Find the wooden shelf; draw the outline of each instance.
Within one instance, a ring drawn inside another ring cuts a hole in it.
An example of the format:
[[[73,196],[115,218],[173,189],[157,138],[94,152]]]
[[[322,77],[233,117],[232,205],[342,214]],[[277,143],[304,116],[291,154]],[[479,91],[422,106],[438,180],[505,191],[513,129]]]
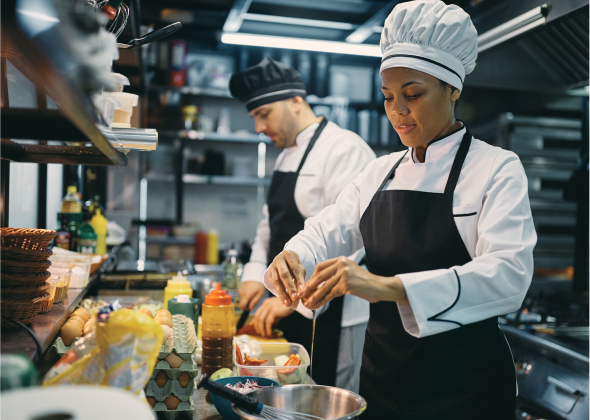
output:
[[[49,312],[44,314],[38,314],[30,327],[40,341],[42,353],[42,357],[47,353],[54,341],[61,328],[79,303],[85,296],[90,287],[92,286],[98,275],[95,274],[91,276],[89,283],[85,288],[79,289],[69,289],[66,296],[62,302],[55,304]],[[2,328],[1,333],[1,353],[24,353],[33,360],[36,356],[37,350],[33,339],[23,330],[19,328],[10,329]]]

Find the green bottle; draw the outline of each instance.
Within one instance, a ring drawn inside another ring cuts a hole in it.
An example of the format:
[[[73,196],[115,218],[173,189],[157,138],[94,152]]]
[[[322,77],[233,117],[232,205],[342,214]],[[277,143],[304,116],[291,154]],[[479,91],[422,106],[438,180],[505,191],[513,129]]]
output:
[[[77,242],[78,252],[86,254],[96,254],[97,236],[93,227],[86,221],[85,221],[79,225],[78,230]]]

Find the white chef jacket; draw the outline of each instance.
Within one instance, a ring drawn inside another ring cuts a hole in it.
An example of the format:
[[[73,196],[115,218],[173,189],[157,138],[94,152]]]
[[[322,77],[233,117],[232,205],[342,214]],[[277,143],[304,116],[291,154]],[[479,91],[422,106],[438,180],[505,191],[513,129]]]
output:
[[[317,214],[325,207],[334,203],[342,190],[355,179],[376,156],[363,139],[353,132],[341,128],[333,122],[328,122],[309,154],[300,172],[295,189],[295,200],[298,210],[305,219]],[[242,281],[256,281],[263,282],[263,275],[269,264],[267,260],[270,237],[269,214],[267,205],[263,206],[263,218],[258,225],[250,260],[244,267]],[[283,150],[276,160],[274,170],[284,172],[296,172],[308,145],[320,123],[314,123],[299,133],[296,138],[296,145]],[[369,305],[365,300],[346,295],[343,306],[342,326],[351,326],[366,322],[369,317]],[[349,254],[353,260],[360,261],[364,255],[364,249],[358,249]],[[306,317],[311,317],[311,311],[301,305],[296,309]]]
[[[406,331],[416,337],[424,337],[460,327],[450,322],[431,322],[428,318],[452,306],[444,315],[444,319],[466,324],[472,323],[517,310],[520,306],[531,282],[533,271],[533,249],[537,241],[529,203],[527,178],[519,158],[513,153],[473,139],[453,195],[453,212],[458,230],[473,261],[462,266],[412,273],[398,273],[407,294],[409,305],[397,304]],[[335,204],[326,208],[316,216],[306,220],[305,228],[285,245],[285,249],[295,251],[304,265],[309,276],[317,262],[344,255],[349,255],[364,246],[359,226],[361,217],[387,174],[405,152],[398,152],[376,159],[341,193]],[[414,158],[414,150],[410,149],[397,168],[394,179],[387,184],[385,190],[407,190],[443,193],[453,161],[465,132],[465,128],[427,146],[424,164]],[[265,284],[273,291],[272,286],[265,276]],[[460,292],[454,269],[460,278]]]

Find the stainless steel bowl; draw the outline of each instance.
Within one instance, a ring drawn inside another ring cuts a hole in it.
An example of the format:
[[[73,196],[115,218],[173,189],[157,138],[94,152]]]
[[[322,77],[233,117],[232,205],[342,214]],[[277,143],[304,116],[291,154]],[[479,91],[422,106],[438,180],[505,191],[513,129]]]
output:
[[[357,394],[350,391],[334,387],[314,385],[285,385],[285,386],[266,388],[249,393],[248,396],[258,400],[265,405],[284,410],[314,415],[329,420],[343,420],[356,419],[366,408],[366,402],[364,398]],[[255,420],[262,419],[262,417],[250,414],[233,405],[233,409],[242,419]]]

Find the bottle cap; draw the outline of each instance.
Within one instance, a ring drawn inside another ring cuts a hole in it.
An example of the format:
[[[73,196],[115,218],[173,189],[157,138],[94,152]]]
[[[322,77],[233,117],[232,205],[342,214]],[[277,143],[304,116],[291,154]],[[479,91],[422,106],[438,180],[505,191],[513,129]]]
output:
[[[178,303],[191,303],[190,298],[188,295],[177,295],[176,298]]]
[[[232,302],[231,297],[226,291],[221,289],[221,283],[217,282],[216,289],[211,291],[209,295],[206,295],[205,300],[205,304],[210,305],[214,305],[218,306],[223,305],[230,305]]]
[[[238,254],[237,250],[233,249],[230,249],[228,252],[228,256],[236,256],[237,258]]]
[[[189,283],[185,276],[182,275],[182,272],[178,272],[176,276],[169,280],[167,282],[168,285],[176,284],[180,284]]]
[[[67,188],[67,192],[70,193],[74,194],[77,193],[77,187],[75,186],[68,186]]]

